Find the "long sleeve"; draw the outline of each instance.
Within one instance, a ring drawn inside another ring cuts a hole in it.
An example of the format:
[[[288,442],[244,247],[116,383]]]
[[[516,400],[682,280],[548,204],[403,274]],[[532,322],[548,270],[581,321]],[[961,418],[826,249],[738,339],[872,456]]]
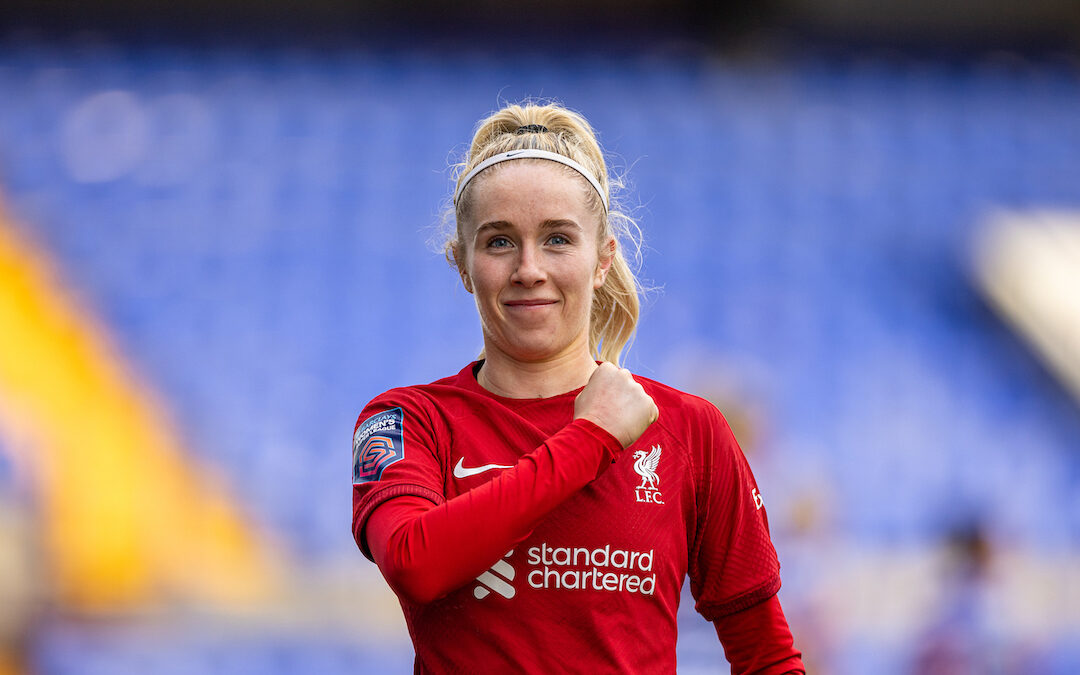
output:
[[[421,604],[436,600],[473,579],[527,536],[545,515],[604,471],[623,449],[616,438],[587,420],[575,420],[492,480],[440,504],[416,495],[398,495],[375,506],[360,534],[391,587],[400,596]]]
[[[792,635],[777,596],[773,595],[767,600],[746,609],[715,619],[713,623],[734,675],[786,675],[790,673],[806,674],[800,653],[794,646]]]

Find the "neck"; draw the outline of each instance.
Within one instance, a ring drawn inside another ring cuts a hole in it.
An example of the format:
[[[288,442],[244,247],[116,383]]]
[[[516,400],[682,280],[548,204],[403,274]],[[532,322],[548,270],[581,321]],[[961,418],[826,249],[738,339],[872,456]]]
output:
[[[486,350],[485,362],[477,375],[478,383],[485,389],[497,395],[509,398],[546,398],[565,393],[584,386],[588,381],[597,365],[587,351],[569,353],[541,361],[520,361],[498,351]]]

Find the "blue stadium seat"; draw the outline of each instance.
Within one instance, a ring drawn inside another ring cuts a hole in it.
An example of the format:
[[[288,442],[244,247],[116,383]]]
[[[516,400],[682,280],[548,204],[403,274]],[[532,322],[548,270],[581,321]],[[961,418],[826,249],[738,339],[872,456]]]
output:
[[[243,504],[302,557],[347,555],[347,439],[364,402],[386,387],[448,375],[476,354],[481,339],[455,275],[428,246],[450,187],[449,165],[466,145],[474,120],[507,98],[555,95],[590,116],[618,165],[627,167],[646,240],[645,277],[667,289],[652,301],[632,359],[654,369],[677,351],[701,343],[768,364],[775,385],[768,426],[813,438],[845,504],[859,504],[839,515],[842,535],[865,542],[928,545],[941,533],[940,509],[949,503],[985,512],[1033,548],[1066,547],[1080,532],[1080,500],[1071,500],[1059,520],[1044,517],[1045,494],[1074,495],[1080,482],[1076,408],[976,298],[963,263],[979,218],[986,208],[1080,204],[1080,81],[1072,67],[1052,62],[1024,66],[817,58],[765,67],[676,56],[582,58],[523,52],[492,60],[480,52],[442,53],[417,49],[320,52],[71,44],[0,38],[0,91],[13,93],[0,108],[0,177],[10,209],[50,254],[180,418],[193,452],[226,473]],[[342,673],[358,655],[346,648],[223,646],[158,645],[162,655],[60,636],[41,655],[41,672],[289,672],[305,663]],[[78,182],[64,153],[65,123],[89,97],[110,90],[126,90],[149,121],[145,151],[130,170],[101,182]],[[884,672],[896,671],[875,645],[853,645],[843,657],[865,672],[868,657]],[[799,461],[790,444],[770,449],[778,463]]]

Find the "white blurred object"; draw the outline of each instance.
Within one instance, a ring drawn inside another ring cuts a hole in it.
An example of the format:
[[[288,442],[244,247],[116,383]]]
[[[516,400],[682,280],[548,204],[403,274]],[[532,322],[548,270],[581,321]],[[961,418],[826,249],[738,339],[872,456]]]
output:
[[[150,128],[147,113],[137,97],[125,91],[108,91],[90,96],[71,109],[64,118],[60,137],[60,152],[66,169],[75,181],[83,183],[101,183],[115,180],[133,170],[142,160],[146,152]]]
[[[993,215],[976,246],[976,266],[978,279],[985,293],[998,310],[1033,347],[1080,402],[1080,212],[1003,212]]]

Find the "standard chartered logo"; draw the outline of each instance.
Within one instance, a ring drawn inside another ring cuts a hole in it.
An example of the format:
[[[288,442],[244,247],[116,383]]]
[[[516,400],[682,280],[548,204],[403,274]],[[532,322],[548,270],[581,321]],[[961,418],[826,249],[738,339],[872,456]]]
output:
[[[512,550],[505,554],[504,559],[498,561],[489,569],[477,577],[479,585],[475,587],[473,593],[475,598],[482,599],[486,597],[493,591],[508,599],[514,598],[515,590],[511,583],[515,577],[515,570],[506,559],[513,554]]]
[[[539,546],[529,548],[527,552],[527,564],[531,567],[524,575],[529,587],[536,589],[549,589],[638,593],[648,596],[655,594],[656,575],[653,571],[654,549],[644,552],[612,548],[611,545],[592,549],[584,547],[551,547],[543,543]],[[516,591],[512,583],[516,576],[516,571],[509,561],[512,550],[476,578],[478,584],[473,590],[474,597],[480,601],[494,593],[508,599],[515,598]]]
[[[553,548],[544,543],[528,550],[528,564],[534,566],[525,577],[529,586],[538,589],[592,590],[599,591],[639,593],[643,595],[654,595],[657,574],[653,573],[654,551],[642,552],[619,549],[612,549],[610,545],[593,549],[585,548],[557,547]]]

